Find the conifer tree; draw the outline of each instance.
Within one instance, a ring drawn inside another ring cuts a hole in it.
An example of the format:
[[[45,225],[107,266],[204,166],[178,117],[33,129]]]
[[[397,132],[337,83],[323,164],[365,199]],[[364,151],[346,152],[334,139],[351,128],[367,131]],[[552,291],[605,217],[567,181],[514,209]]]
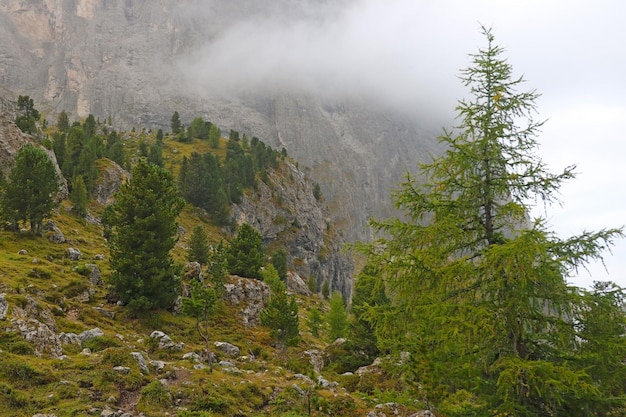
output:
[[[239,228],[236,236],[230,244],[227,250],[226,257],[229,273],[243,277],[261,279],[260,270],[264,263],[265,251],[260,233],[249,224],[243,223]]]
[[[82,176],[75,176],[72,183],[72,188],[70,193],[69,198],[73,205],[72,210],[75,214],[81,217],[85,217],[87,213],[88,193]]]
[[[190,285],[190,296],[182,299],[182,308],[184,313],[196,319],[196,329],[198,334],[205,343],[205,355],[209,364],[209,371],[213,372],[213,356],[210,344],[212,319],[216,312],[217,298],[215,290],[197,281],[193,281]]]
[[[103,216],[103,222],[110,237],[110,263],[114,272],[110,278],[111,290],[123,303],[127,304],[132,314],[142,313],[154,308],[166,308],[171,306],[178,293],[177,268],[170,254],[176,241],[177,227],[176,219],[183,206],[183,200],[179,197],[170,172],[141,159],[133,169],[130,181],[122,185],[116,196],[116,200]]]
[[[385,236],[368,247],[369,261],[381,267],[381,274],[392,303],[376,314],[377,339],[386,341],[385,347],[397,352],[407,351],[412,354],[412,379],[433,397],[428,399],[450,405],[458,392],[472,392],[484,407],[477,414],[529,416],[543,415],[564,416],[588,415],[600,411],[603,396],[576,348],[580,340],[573,325],[585,307],[576,289],[566,284],[566,276],[592,259],[598,259],[615,238],[622,236],[622,229],[605,229],[562,240],[547,229],[545,219],[528,220],[531,201],[553,202],[561,183],[574,177],[573,165],[556,174],[551,173],[536,154],[538,132],[543,123],[534,119],[537,93],[533,91],[519,92],[524,79],[513,77],[511,66],[501,56],[503,49],[495,45],[491,30],[484,29],[488,47],[471,56],[472,64],[460,75],[472,98],[460,101],[457,108],[460,124],[455,130],[445,130],[440,139],[447,147],[446,152],[420,168],[424,183],[409,175],[396,196],[396,206],[404,212],[406,220],[391,219],[371,223]],[[440,411],[452,415],[453,405]]]
[[[54,165],[44,150],[29,144],[22,147],[15,158],[14,165],[9,174],[7,182],[4,186],[4,192],[1,199],[2,217],[16,226],[20,222],[29,222],[31,233],[37,235],[43,235],[42,229],[43,219],[49,216],[58,203],[55,199],[56,195],[59,191],[59,180]]]
[[[187,259],[191,262],[197,262],[202,265],[206,265],[209,259],[209,250],[208,239],[205,231],[202,226],[196,226],[193,230],[190,240],[188,254]]]
[[[260,316],[261,324],[270,328],[272,337],[277,341],[277,346],[283,353],[287,346],[295,346],[300,342],[298,311],[298,305],[294,296],[288,296],[285,285],[280,279],[274,267],[269,265],[263,273],[263,280],[270,286],[271,290],[270,300],[265,308],[261,311]]]
[[[181,132],[182,126],[180,118],[178,111],[174,111],[173,116],[172,114],[171,122],[170,126],[173,134],[177,135]]]
[[[68,133],[70,128],[69,118],[64,109],[59,115],[57,121],[57,127],[60,132],[64,133]]]

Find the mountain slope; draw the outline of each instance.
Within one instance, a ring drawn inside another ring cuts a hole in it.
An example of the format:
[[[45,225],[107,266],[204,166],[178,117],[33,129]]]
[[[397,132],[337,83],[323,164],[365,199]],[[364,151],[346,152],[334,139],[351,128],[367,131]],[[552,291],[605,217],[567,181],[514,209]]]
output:
[[[226,92],[201,86],[200,81],[190,78],[180,71],[180,60],[198,51],[226,27],[237,23],[237,18],[264,9],[249,2],[210,3],[203,7],[203,13],[192,13],[199,2],[177,0],[109,2],[90,0],[52,0],[26,1],[0,0],[0,36],[5,42],[0,43],[0,85],[19,93],[30,95],[53,121],[60,110],[67,110],[75,120],[91,114],[101,118],[111,117],[114,125],[122,127],[141,126],[168,128],[171,115],[177,109],[186,125],[197,114],[227,130],[233,128],[243,133],[252,133],[277,150],[283,147],[300,162],[312,169],[311,175],[321,186],[336,222],[340,224],[347,240],[368,239],[369,233],[365,226],[368,216],[382,217],[391,214],[390,191],[401,179],[407,169],[411,170],[437,148],[432,131],[379,106],[352,99],[325,98],[287,88]],[[243,61],[240,65],[255,65]]]

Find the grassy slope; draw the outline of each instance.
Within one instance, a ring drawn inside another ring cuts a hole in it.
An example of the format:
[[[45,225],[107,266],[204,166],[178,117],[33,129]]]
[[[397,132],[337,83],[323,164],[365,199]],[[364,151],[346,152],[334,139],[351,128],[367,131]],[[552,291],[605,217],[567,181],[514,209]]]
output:
[[[318,297],[299,298],[303,343],[283,354],[273,348],[267,330],[262,327],[242,328],[232,307],[223,303],[212,330],[212,340],[227,341],[240,347],[243,355],[254,354],[254,361],[235,360],[242,373],[232,373],[218,366],[211,374],[207,369],[194,369],[193,363],[182,359],[183,352],[201,352],[203,346],[190,318],[161,311],[143,319],[127,319],[123,307],[107,304],[105,285],[91,286],[88,276],[80,274],[86,263],[96,264],[105,279],[110,272],[107,246],[99,227],[73,216],[66,201],[52,218],[72,243],[54,244],[47,239],[0,231],[0,293],[5,293],[10,307],[8,317],[13,319],[16,306],[27,306],[32,298],[40,311],[51,312],[58,332],[78,333],[98,326],[106,335],[87,343],[93,353],[84,355],[78,346],[64,345],[65,360],[34,356],[32,345],[11,332],[4,331],[12,325],[8,319],[0,322],[0,416],[31,416],[37,412],[54,413],[57,417],[85,415],[89,409],[109,407],[135,413],[142,411],[148,416],[181,415],[195,416],[228,415],[260,416],[265,415],[308,415],[308,404],[313,404],[313,415],[364,415],[365,402],[342,389],[329,390],[317,387],[304,396],[291,387],[294,383],[307,390],[308,384],[292,378],[294,373],[314,374],[303,351],[324,346],[324,342],[309,335],[305,322],[309,309],[320,304]],[[204,152],[205,143],[182,144],[165,138],[165,164],[174,171],[184,155],[189,155],[193,150]],[[204,225],[212,241],[216,242],[225,236],[207,221],[197,209],[186,207],[178,222],[189,231],[198,223]],[[145,357],[168,362],[161,374],[142,375],[129,353],[134,351],[143,352]],[[172,353],[155,349],[148,336],[154,330],[164,331],[176,342],[184,342],[184,351]],[[184,263],[187,234],[180,239],[173,252],[177,261]],[[153,136],[146,134],[132,134],[126,145],[132,154],[140,137],[151,143]],[[64,256],[70,245],[82,251],[82,260],[71,261]],[[340,380],[355,387],[354,377],[326,376],[330,380]],[[169,393],[153,382],[168,377]],[[117,364],[130,367],[128,375],[112,371]],[[93,308],[100,307],[115,314],[115,318],[107,318]],[[103,209],[92,203],[89,210],[96,215]],[[89,288],[94,292],[86,300],[81,298]],[[93,260],[96,254],[104,254],[104,260]],[[23,249],[28,254],[18,255]]]

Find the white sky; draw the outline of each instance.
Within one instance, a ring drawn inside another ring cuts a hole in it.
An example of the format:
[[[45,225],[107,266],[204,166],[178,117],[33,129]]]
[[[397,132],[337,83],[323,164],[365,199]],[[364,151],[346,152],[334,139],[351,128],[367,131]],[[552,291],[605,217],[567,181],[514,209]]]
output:
[[[539,139],[542,146],[539,153],[555,172],[575,163],[579,176],[561,189],[562,206],[541,207],[534,215],[547,215],[550,227],[564,238],[583,231],[623,226],[626,222],[626,141],[622,140],[626,115],[626,3],[622,0],[597,0],[593,2],[574,0],[303,0],[275,0],[272,8],[259,6],[249,0],[231,0],[230,7],[238,2],[249,11],[245,14],[233,13],[211,41],[195,54],[181,61],[181,68],[197,83],[215,91],[220,86],[229,89],[295,87],[330,95],[360,95],[429,118],[440,127],[454,125],[451,116],[457,100],[467,93],[458,80],[459,70],[469,65],[468,55],[486,44],[479,25],[491,27],[497,43],[506,49],[505,55],[517,75],[524,75],[526,86],[542,94],[538,102],[539,116],[548,120]],[[606,256],[607,273],[601,264],[590,264],[591,275],[583,270],[571,282],[586,288],[595,280],[613,280],[626,288],[626,240],[617,240],[612,253]],[[203,0],[193,14],[205,12],[208,18],[225,3]]]

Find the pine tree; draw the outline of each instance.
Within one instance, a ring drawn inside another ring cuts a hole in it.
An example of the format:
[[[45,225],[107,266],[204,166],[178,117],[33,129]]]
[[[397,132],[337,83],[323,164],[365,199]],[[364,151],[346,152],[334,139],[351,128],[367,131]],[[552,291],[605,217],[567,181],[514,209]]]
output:
[[[203,265],[207,265],[209,258],[209,251],[208,238],[206,232],[202,226],[196,226],[193,230],[190,240],[188,253],[187,256],[188,261],[193,262],[197,262]]]
[[[20,222],[28,222],[32,233],[36,235],[43,235],[42,229],[43,219],[49,216],[58,203],[55,199],[60,187],[57,174],[52,162],[44,150],[29,144],[22,147],[15,158],[14,165],[9,174],[7,182],[4,187],[4,192],[1,199],[2,217],[16,226]]]
[[[69,118],[66,112],[63,110],[59,115],[57,121],[57,127],[60,132],[64,133],[68,133],[70,128]]]
[[[239,228],[236,236],[230,244],[227,250],[226,257],[229,273],[243,277],[261,279],[260,270],[264,263],[265,251],[260,233],[250,225],[243,223]]]
[[[172,114],[171,122],[170,126],[173,134],[177,135],[181,132],[182,126],[179,114],[177,111],[174,111],[173,116]]]
[[[75,214],[81,217],[85,217],[87,213],[88,193],[84,182],[82,176],[76,176],[73,180],[72,184],[72,188],[70,193],[69,198],[73,205],[72,210]]]
[[[461,80],[470,89],[471,99],[460,101],[457,108],[460,124],[454,131],[445,131],[440,139],[447,147],[446,153],[419,168],[426,182],[421,183],[409,175],[396,196],[396,206],[404,212],[406,220],[373,221],[372,225],[386,236],[368,247],[371,262],[380,266],[384,283],[392,302],[377,314],[376,333],[389,349],[412,352],[412,379],[444,404],[453,402],[455,393],[464,390],[478,395],[485,408],[480,413],[524,416],[547,415],[565,416],[584,415],[598,402],[598,386],[582,362],[572,361],[579,339],[572,324],[584,308],[576,289],[568,286],[565,276],[591,259],[597,259],[615,238],[622,236],[622,229],[605,229],[562,240],[548,230],[543,219],[529,220],[529,201],[540,200],[550,203],[563,182],[574,177],[574,166],[555,174],[550,173],[536,154],[538,132],[543,123],[534,120],[536,91],[517,92],[524,79],[513,77],[511,66],[501,58],[502,48],[496,46],[490,30],[484,29],[488,47],[471,56],[473,65],[462,72]]]
[[[127,304],[132,314],[142,313],[154,308],[166,308],[171,306],[178,293],[177,270],[170,253],[176,241],[177,227],[176,219],[183,206],[183,200],[179,197],[170,172],[140,159],[133,169],[130,181],[122,185],[116,196],[116,200],[102,217],[105,230],[110,236],[110,263],[113,270],[110,280],[111,290],[123,303]]]

